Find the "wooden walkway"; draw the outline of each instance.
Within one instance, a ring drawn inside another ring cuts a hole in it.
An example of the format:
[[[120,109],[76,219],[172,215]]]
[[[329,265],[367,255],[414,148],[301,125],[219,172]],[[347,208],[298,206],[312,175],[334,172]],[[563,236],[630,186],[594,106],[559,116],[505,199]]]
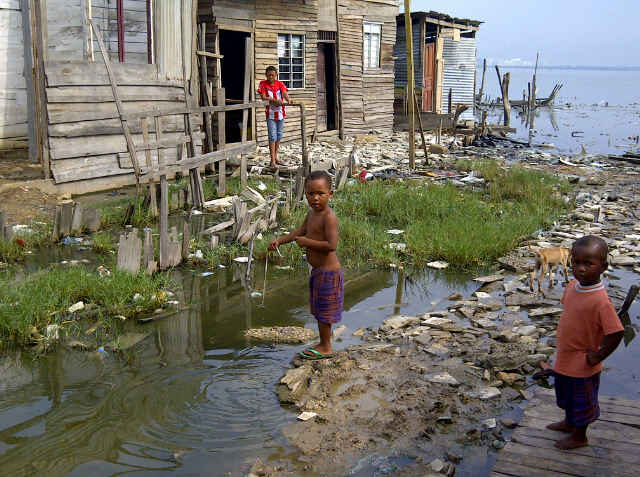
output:
[[[563,419],[563,413],[555,404],[555,397],[553,390],[539,389],[525,411],[522,419],[509,442],[499,454],[498,459],[490,475],[492,477],[603,477],[614,476],[635,477],[640,475],[640,401],[620,399],[614,397],[600,396],[601,415],[598,421],[590,426],[588,433],[590,446],[569,451],[561,451],[554,447],[554,442],[567,435],[562,433],[546,429],[547,424]]]

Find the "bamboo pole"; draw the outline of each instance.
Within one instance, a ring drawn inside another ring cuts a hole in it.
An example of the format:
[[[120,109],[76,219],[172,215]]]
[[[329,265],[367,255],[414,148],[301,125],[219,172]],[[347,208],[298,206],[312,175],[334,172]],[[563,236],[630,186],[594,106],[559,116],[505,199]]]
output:
[[[414,93],[415,89],[414,70],[413,44],[412,31],[411,6],[411,0],[404,0],[405,10],[405,37],[407,53],[407,65],[408,77],[407,81],[408,95],[408,109],[409,131],[409,164],[411,169],[415,169],[415,118]]]

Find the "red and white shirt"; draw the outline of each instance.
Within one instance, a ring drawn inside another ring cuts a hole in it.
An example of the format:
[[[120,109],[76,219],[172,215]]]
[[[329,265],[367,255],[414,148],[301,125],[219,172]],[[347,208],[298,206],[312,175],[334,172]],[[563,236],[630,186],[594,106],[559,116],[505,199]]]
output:
[[[283,101],[283,92],[287,91],[286,87],[281,81],[276,80],[272,86],[267,80],[261,81],[257,92],[262,95],[263,94],[267,95],[271,99],[272,97]],[[266,105],[266,115],[267,119],[271,119],[278,120],[286,118],[285,105],[277,106],[272,104]]]

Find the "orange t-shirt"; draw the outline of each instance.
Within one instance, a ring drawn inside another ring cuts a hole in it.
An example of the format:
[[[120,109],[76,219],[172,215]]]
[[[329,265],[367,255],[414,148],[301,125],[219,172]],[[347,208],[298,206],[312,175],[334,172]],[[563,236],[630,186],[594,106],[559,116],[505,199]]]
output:
[[[602,363],[592,367],[587,364],[586,355],[588,351],[597,351],[600,347],[603,336],[625,330],[622,325],[602,283],[587,287],[581,286],[577,280],[573,280],[567,287],[561,301],[564,307],[557,330],[557,356],[554,366],[554,371],[566,376],[583,378],[592,376],[602,370]]]

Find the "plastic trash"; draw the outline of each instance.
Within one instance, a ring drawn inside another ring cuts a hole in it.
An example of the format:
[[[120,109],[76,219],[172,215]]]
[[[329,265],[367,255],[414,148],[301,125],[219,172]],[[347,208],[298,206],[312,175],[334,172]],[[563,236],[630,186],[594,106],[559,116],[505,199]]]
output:
[[[317,413],[313,412],[306,411],[297,416],[297,419],[303,421],[307,421],[317,416]]]
[[[84,303],[81,301],[78,302],[68,308],[68,312],[70,313],[74,313],[83,310],[85,307]]]

